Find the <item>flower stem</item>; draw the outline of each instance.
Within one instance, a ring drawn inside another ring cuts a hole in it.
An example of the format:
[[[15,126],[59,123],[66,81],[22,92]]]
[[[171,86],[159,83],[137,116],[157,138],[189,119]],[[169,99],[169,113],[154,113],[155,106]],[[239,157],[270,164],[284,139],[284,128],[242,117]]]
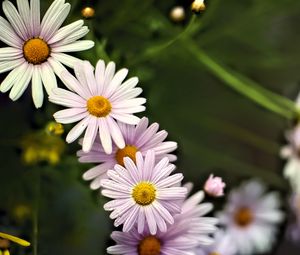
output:
[[[200,62],[212,73],[215,75],[226,84],[238,92],[249,98],[261,106],[288,119],[292,119],[297,116],[299,116],[299,111],[296,107],[295,103],[288,99],[282,96],[276,94],[262,87],[258,84],[246,77],[230,69],[219,64],[209,56],[201,49],[191,40],[189,38],[185,38],[183,41],[187,48],[197,59]]]

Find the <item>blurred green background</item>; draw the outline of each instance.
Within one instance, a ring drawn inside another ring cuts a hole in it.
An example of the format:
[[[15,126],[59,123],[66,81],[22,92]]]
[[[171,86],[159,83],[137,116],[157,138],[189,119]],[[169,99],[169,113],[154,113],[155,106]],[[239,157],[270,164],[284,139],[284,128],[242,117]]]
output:
[[[194,49],[195,44],[219,63],[243,74],[270,90],[294,100],[299,92],[300,71],[300,1],[290,0],[242,0],[212,0],[206,1],[207,9],[188,27],[188,40],[180,38],[169,45],[166,44],[185,31],[192,16],[190,5],[192,1],[150,0],[145,1],[131,0],[90,1],[68,0],[73,6],[67,23],[82,18],[81,11],[85,6],[92,6],[96,12],[94,18],[86,21],[92,32],[87,37],[97,41],[96,48],[76,55],[95,63],[99,58],[116,61],[118,68],[125,67],[130,68],[130,76],[138,76],[140,80],[139,86],[144,90],[143,96],[147,98],[147,110],[144,114],[169,132],[169,139],[179,142],[177,169],[185,174],[185,181],[193,181],[197,188],[201,188],[205,180],[211,172],[222,176],[230,188],[251,177],[260,177],[274,189],[280,190],[284,200],[289,192],[288,183],[282,179],[283,162],[278,157],[280,147],[284,142],[284,132],[291,124],[291,120],[275,114],[259,106],[230,88],[203,66]],[[90,166],[77,164],[76,151],[80,148],[76,143],[68,146],[59,164],[52,166],[45,163],[37,166],[25,166],[21,158],[21,139],[27,134],[43,128],[58,108],[46,102],[41,110],[34,110],[29,89],[20,101],[10,102],[7,94],[0,95],[0,160],[1,164],[0,193],[0,230],[18,234],[31,240],[31,221],[37,172],[41,173],[41,188],[39,222],[39,254],[90,254],[104,254],[109,241],[109,235],[113,228],[107,214],[102,208],[104,201],[97,192],[89,190],[88,183],[81,180],[81,175]],[[284,241],[284,225],[277,246],[277,254],[298,254],[297,248]],[[180,4],[186,9],[186,19],[178,24],[169,18],[170,9]],[[52,1],[42,0],[42,7],[45,12]],[[31,253],[30,249],[21,249],[14,254]],[[223,200],[217,200],[218,208]]]

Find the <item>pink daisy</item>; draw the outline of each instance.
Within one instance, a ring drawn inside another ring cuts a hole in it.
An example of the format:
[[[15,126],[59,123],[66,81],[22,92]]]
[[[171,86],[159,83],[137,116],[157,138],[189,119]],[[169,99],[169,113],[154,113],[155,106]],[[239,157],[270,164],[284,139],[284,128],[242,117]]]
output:
[[[62,79],[65,84],[71,91],[58,88],[54,89],[49,97],[49,101],[70,108],[59,111],[54,114],[56,121],[63,124],[78,122],[67,135],[66,140],[69,144],[74,141],[86,130],[82,144],[82,149],[85,153],[90,151],[97,135],[99,133],[101,144],[106,154],[112,154],[112,139],[119,149],[125,148],[125,142],[119,126],[116,121],[130,125],[134,125],[138,123],[140,119],[132,114],[135,113],[145,111],[145,106],[141,106],[147,101],[143,98],[135,98],[142,92],[142,88],[135,88],[138,82],[136,77],[130,79],[123,83],[128,73],[128,69],[122,69],[115,74],[115,63],[111,62],[105,67],[105,62],[99,59],[94,75],[94,69],[88,61],[77,62],[74,67],[76,78],[66,71],[62,73]]]
[[[163,232],[167,231],[167,224],[173,224],[174,220],[173,215],[180,210],[178,201],[182,200],[186,194],[186,188],[178,186],[183,178],[183,175],[179,173],[169,176],[174,171],[175,166],[169,163],[167,156],[156,164],[155,161],[155,153],[152,149],[146,153],[145,160],[140,152],[136,152],[136,164],[127,156],[124,161],[125,168],[120,165],[116,165],[114,170],[108,170],[107,174],[109,178],[102,180],[101,184],[103,187],[102,194],[107,197],[114,199],[104,205],[104,210],[111,211],[110,218],[115,219],[114,224],[116,226],[123,224],[123,231],[128,232],[137,224],[139,233],[143,232],[147,225],[151,234],[156,234],[157,228]]]
[[[164,142],[168,134],[164,129],[158,132],[159,128],[159,123],[154,123],[148,127],[149,119],[144,116],[136,126],[120,123],[118,122],[120,129],[125,141],[125,147],[120,150],[117,146],[113,145],[112,154],[108,155],[107,156],[98,138],[94,143],[90,152],[86,153],[82,150],[78,151],[79,161],[86,163],[100,163],[100,164],[88,170],[82,177],[86,180],[93,180],[90,186],[93,189],[97,189],[101,186],[100,184],[102,179],[107,177],[106,173],[108,169],[112,169],[117,164],[124,166],[123,158],[130,157],[134,162],[136,152],[140,151],[144,157],[149,149],[154,150],[156,157],[156,163],[164,157],[168,157],[171,162],[176,160],[176,155],[168,154],[177,148],[177,142]]]
[[[37,109],[42,106],[44,97],[43,84],[48,94],[50,94],[53,88],[57,88],[56,73],[60,78],[60,72],[65,69],[62,64],[72,68],[78,59],[64,53],[86,50],[94,46],[94,42],[87,40],[78,40],[86,35],[89,31],[87,27],[83,25],[83,20],[76,21],[67,26],[60,28],[70,11],[71,6],[63,0],[55,0],[47,11],[42,20],[40,18],[40,0],[31,0],[29,5],[29,0],[17,0],[18,11],[10,1],[5,0],[2,4],[4,13],[9,21],[0,16],[0,40],[9,46],[0,49],[0,73],[11,71],[1,85],[0,92],[6,92],[11,90],[9,96],[14,101],[20,98],[26,89],[31,81],[33,101]]]

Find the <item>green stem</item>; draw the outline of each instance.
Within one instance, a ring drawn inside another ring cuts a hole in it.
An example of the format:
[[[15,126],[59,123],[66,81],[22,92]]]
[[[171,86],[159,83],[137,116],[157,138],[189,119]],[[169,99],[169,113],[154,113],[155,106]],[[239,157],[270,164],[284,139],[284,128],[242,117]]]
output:
[[[39,222],[39,209],[40,191],[40,187],[41,177],[40,170],[41,169],[38,168],[34,169],[35,173],[35,182],[34,197],[35,195],[33,209],[34,209],[33,214],[33,255],[37,255],[38,253],[38,246]]]
[[[202,50],[191,40],[187,39],[182,41],[187,45],[187,49],[205,66],[215,75],[229,86],[240,93],[249,98],[253,101],[267,109],[284,117],[292,120],[295,116],[299,115],[299,111],[291,100],[276,94],[263,88],[259,85],[247,78],[227,68],[222,66],[215,61]]]

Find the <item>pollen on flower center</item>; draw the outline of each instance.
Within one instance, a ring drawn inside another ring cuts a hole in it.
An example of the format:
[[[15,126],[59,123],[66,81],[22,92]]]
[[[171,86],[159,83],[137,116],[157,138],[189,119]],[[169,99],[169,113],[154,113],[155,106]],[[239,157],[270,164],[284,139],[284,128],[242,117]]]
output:
[[[91,97],[87,102],[87,107],[88,111],[91,115],[101,118],[99,117],[104,117],[108,115],[110,112],[112,107],[110,102],[109,101],[109,100],[102,96],[93,96],[95,97]]]
[[[234,219],[237,225],[239,225],[241,227],[245,227],[249,225],[253,220],[253,214],[250,208],[244,207],[240,207],[236,212],[234,216]]]
[[[124,158],[127,157],[131,158],[135,163],[136,161],[136,156],[135,156],[137,151],[138,151],[137,147],[136,147],[132,145],[127,145],[122,149],[118,149],[116,153],[115,157],[118,163],[119,164],[123,166],[124,166]]]
[[[138,246],[138,254],[141,255],[158,255],[160,254],[161,246],[160,240],[158,239],[154,236],[149,236],[140,241],[140,242]]]
[[[209,255],[220,255],[220,254],[216,252],[213,252],[209,253]]]
[[[23,54],[25,59],[30,63],[36,65],[40,64],[46,61],[50,55],[50,48],[47,43],[43,40],[39,38],[32,38],[25,42],[23,46]]]
[[[148,182],[141,182],[135,186],[132,191],[132,196],[136,203],[140,205],[145,206],[150,204],[155,200],[156,196],[156,190],[153,184],[152,184]]]

